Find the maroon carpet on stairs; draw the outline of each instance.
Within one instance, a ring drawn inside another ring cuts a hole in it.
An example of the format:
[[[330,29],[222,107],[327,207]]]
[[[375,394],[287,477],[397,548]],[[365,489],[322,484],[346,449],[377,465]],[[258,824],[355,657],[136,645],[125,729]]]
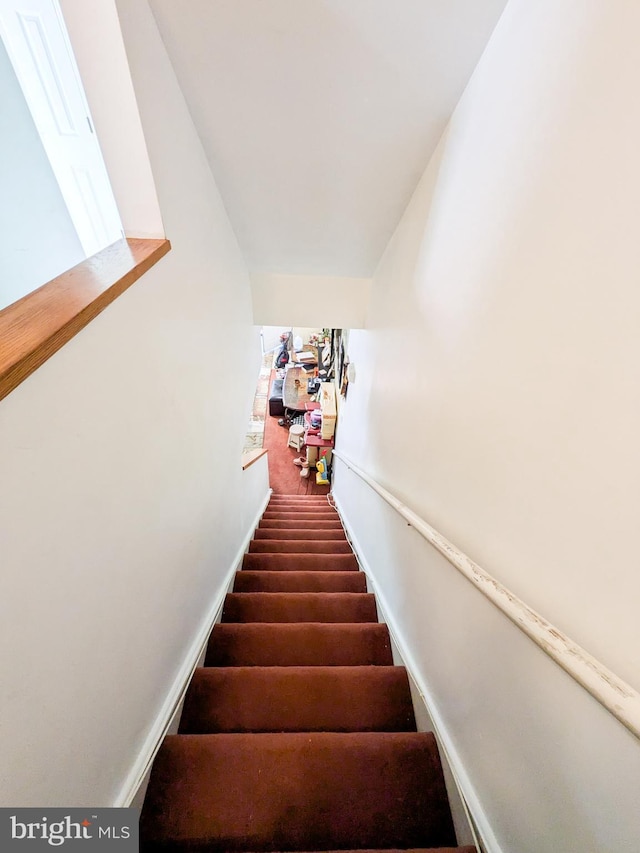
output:
[[[178,734],[166,737],[153,765],[141,818],[141,851],[188,853],[287,851],[358,853],[424,853],[475,853],[475,847],[457,848],[437,746],[433,734],[417,732],[406,670],[394,665],[387,626],[378,623],[376,605],[343,532],[338,516],[325,499],[273,496],[208,642],[204,666],[196,671],[186,695]]]
[[[264,515],[264,521],[272,520],[275,521],[291,521],[296,525],[300,522],[305,523],[305,526],[313,528],[316,522],[326,521],[331,522],[335,521],[335,515],[329,507],[321,508],[316,508],[313,510],[299,509],[295,507],[283,505],[276,510],[267,510]]]
[[[179,735],[167,737],[154,765],[156,795],[143,816],[143,827],[147,839],[192,845],[194,837],[217,850],[322,850],[328,848],[443,846],[454,841],[442,774],[433,735],[401,732],[309,733],[279,733]]]
[[[337,554],[351,554],[351,549],[347,541],[333,541],[308,539],[303,542],[292,540],[283,539],[261,540],[252,539],[249,548],[249,553],[320,553],[327,556]]]
[[[391,666],[363,666],[353,667],[325,666],[321,667],[203,667],[196,672],[183,711],[180,727],[180,733],[307,731],[415,731],[415,722],[404,668]],[[253,701],[260,695],[261,702]]]
[[[299,529],[290,527],[284,528],[277,528],[261,527],[257,529],[254,534],[254,539],[280,539],[284,538],[296,540],[304,540],[308,539],[319,540],[342,540],[344,537],[343,530],[336,528],[332,529],[314,527],[303,527]]]
[[[317,623],[349,623],[376,622],[377,618],[375,599],[372,594],[346,592],[255,592],[231,593],[227,595],[222,615],[222,622],[249,623],[253,622],[264,623]]]
[[[314,571],[358,571],[359,567],[354,554],[329,555],[319,553],[315,554],[307,553],[247,553],[244,559],[244,568],[256,570],[295,571],[309,570]]]
[[[342,530],[342,526],[338,520],[326,519],[327,518],[309,520],[297,518],[293,519],[275,519],[271,518],[267,519],[263,518],[259,525],[258,530],[262,530],[291,529],[291,520],[296,525],[296,529],[303,531],[308,529],[317,530]]]
[[[366,592],[366,579],[363,573],[355,571],[351,572],[337,571],[253,571],[245,570],[235,574],[234,592]]]
[[[214,627],[207,650],[205,666],[312,666],[333,665],[338,666],[391,665],[393,661],[388,632],[384,625],[370,624],[320,624],[309,623],[255,624],[219,624]]]

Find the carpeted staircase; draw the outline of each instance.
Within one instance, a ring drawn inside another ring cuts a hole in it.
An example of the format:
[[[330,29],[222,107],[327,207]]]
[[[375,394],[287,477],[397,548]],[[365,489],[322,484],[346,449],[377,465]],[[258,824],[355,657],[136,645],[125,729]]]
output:
[[[455,848],[456,841],[434,735],[416,731],[406,671],[393,665],[388,630],[377,621],[376,605],[345,537],[338,516],[324,497],[278,497],[271,499],[223,609],[222,620],[212,631],[204,667],[197,669],[187,694],[178,735],[167,737],[154,763],[141,818],[142,851],[316,851],[433,850],[473,853],[475,847]]]

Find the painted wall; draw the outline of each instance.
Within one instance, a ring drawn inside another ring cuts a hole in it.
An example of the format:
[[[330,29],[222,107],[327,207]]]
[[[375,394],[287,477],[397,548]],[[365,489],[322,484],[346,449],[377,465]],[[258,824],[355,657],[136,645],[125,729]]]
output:
[[[637,365],[640,361],[637,221],[640,192],[640,114],[635,93],[640,64],[634,45],[640,14],[636,3],[511,1],[385,254],[374,279],[367,331],[351,331],[348,350],[358,376],[341,408],[337,443],[349,456],[518,595],[633,686],[640,689],[637,528],[640,511],[640,401]],[[556,687],[558,678],[536,663],[511,626],[498,630],[481,597],[464,597],[441,576],[427,585],[428,564],[409,564],[398,542],[382,547],[383,526],[373,524],[368,553],[383,552],[394,569],[380,580],[425,681],[429,682],[450,738],[465,760],[472,785],[504,851],[633,850],[640,830],[624,784],[637,779],[640,745],[598,714],[584,727],[584,698]],[[610,748],[614,755],[628,754],[625,773],[603,773],[602,755]],[[439,602],[437,653],[447,661],[447,672],[433,662],[432,597]],[[576,757],[588,739],[592,763],[557,764],[557,754]],[[533,808],[546,837],[531,836],[522,815]],[[344,495],[346,511],[356,513],[357,497]],[[452,684],[453,676],[470,685],[467,695]],[[592,791],[601,794],[600,807],[592,809]]]
[[[242,516],[242,526],[245,531],[253,530],[257,524],[256,519],[260,517],[264,509],[264,502],[270,492],[268,461],[268,454],[265,454],[243,471],[243,499],[241,512]]]
[[[0,749],[3,759],[2,805],[111,805],[127,795],[127,779],[221,583],[232,566],[246,534],[241,514],[255,481],[244,481],[239,460],[260,361],[259,333],[252,325],[249,280],[237,244],[146,0],[127,0],[119,5],[125,43],[162,214],[173,251],[0,404],[0,547],[3,575],[0,615],[2,726]]]
[[[364,328],[371,284],[371,279],[329,276],[264,274],[252,274],[251,281],[253,302],[254,322],[259,325],[285,325],[305,327]]]
[[[308,344],[311,335],[317,335],[322,336],[323,328],[317,325],[312,327],[301,327],[297,326],[292,329],[294,339],[299,337],[302,341],[303,345]]]
[[[0,43],[0,178],[0,310],[81,261],[84,254],[16,76],[3,43]]]

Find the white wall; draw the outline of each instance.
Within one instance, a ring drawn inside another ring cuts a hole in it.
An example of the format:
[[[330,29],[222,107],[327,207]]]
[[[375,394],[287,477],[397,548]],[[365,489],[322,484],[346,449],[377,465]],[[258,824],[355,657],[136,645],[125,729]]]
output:
[[[0,404],[0,546],[3,574],[0,621],[2,718],[0,752],[3,757],[2,805],[111,805],[116,801],[191,643],[245,536],[240,508],[246,506],[240,457],[260,360],[258,333],[252,326],[248,274],[146,0],[125,0],[118,7],[162,214],[173,251]]]
[[[636,369],[640,360],[637,216],[640,193],[640,116],[636,92],[640,63],[634,44],[640,21],[640,8],[632,2],[592,3],[512,0],[374,277],[368,330],[351,332],[348,352],[358,374],[341,409],[337,440],[344,451],[508,587],[636,688],[640,688],[637,527],[640,510],[640,402]],[[640,827],[625,785],[640,781],[640,745],[597,710],[585,726],[588,700],[558,685],[548,666],[533,662],[529,647],[508,624],[498,629],[481,596],[467,597],[439,575],[426,589],[427,564],[408,565],[397,542],[382,548],[379,531],[367,548],[384,553],[395,572],[380,579],[457,749],[465,757],[474,789],[504,851],[635,850]],[[438,654],[446,656],[447,674],[435,663],[429,618],[434,595],[440,603]],[[533,837],[522,816],[533,807],[544,837]],[[625,764],[619,776],[603,757],[609,750]],[[470,683],[466,700],[452,679]],[[585,767],[578,755],[585,747],[594,760]],[[349,508],[355,514],[358,498],[350,495]]]
[[[0,309],[7,306],[84,259],[84,254],[15,73],[4,46],[0,40],[0,216]]]
[[[371,284],[371,279],[330,276],[263,274],[251,275],[254,322],[259,325],[284,325],[320,328],[364,328]]]
[[[243,530],[252,531],[264,509],[264,503],[269,493],[269,481],[268,454],[265,454],[243,471],[243,498],[241,514]]]
[[[465,579],[411,527],[334,455],[333,491],[364,566],[374,581],[372,587],[404,661],[425,697],[452,767],[456,772],[489,853],[581,853],[586,850],[602,853],[634,852],[640,832],[637,795],[640,785],[640,750],[636,739]]]

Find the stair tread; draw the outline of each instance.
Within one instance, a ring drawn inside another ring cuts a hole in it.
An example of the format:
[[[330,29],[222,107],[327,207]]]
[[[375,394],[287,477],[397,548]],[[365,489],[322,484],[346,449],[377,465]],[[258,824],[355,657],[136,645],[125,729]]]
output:
[[[303,591],[312,592],[325,591],[366,592],[366,577],[362,572],[342,571],[259,571],[243,570],[236,573],[233,592],[261,591],[266,592],[284,592]]]
[[[268,508],[263,515],[264,518],[275,518],[279,517],[290,518],[294,520],[298,519],[313,518],[335,520],[339,518],[335,510],[328,507],[315,509],[307,507],[302,508],[282,506],[277,508]]]
[[[322,539],[335,540],[346,540],[346,535],[341,527],[333,529],[289,527],[276,529],[259,527],[254,532],[254,538],[259,539],[311,539],[318,540]]]
[[[335,510],[326,500],[314,501],[296,501],[289,499],[290,500],[272,501],[268,504],[267,509],[278,509],[284,507],[291,507],[295,509],[314,510],[319,509],[335,511]]]
[[[287,521],[292,525],[296,525],[300,523],[308,522],[312,523],[320,521],[339,521],[338,517],[333,511],[324,512],[326,511],[312,513],[308,512],[304,513],[295,511],[276,511],[278,512],[267,511],[261,518],[266,521]]]
[[[337,513],[336,509],[327,503],[326,500],[316,501],[300,501],[284,500],[282,501],[271,501],[267,506],[265,511],[275,511],[289,508],[295,511],[305,511],[309,512],[318,511],[329,511]]]
[[[352,554],[351,545],[345,540],[340,541],[307,539],[299,540],[276,539],[262,540],[251,539],[249,546],[249,553],[303,553],[344,554]]]
[[[222,623],[240,623],[244,622],[279,623],[299,622],[348,623],[377,622],[375,595],[368,593],[336,592],[239,592],[226,595],[221,619]]]
[[[346,624],[342,623],[220,623],[215,625],[210,638],[205,659],[205,666],[248,666],[389,665],[393,663],[388,629],[385,625],[377,623]]]
[[[267,571],[271,570],[284,571],[290,570],[337,571],[358,571],[359,567],[355,556],[352,552],[348,554],[292,553],[247,553],[243,559],[243,570],[254,570]]]
[[[295,493],[273,492],[270,497],[271,500],[286,499],[292,499],[308,501],[319,500],[327,501],[328,494],[323,493],[321,494],[301,494]]]
[[[281,530],[285,528],[291,528],[291,524],[295,524],[297,530],[307,530],[311,529],[320,530],[343,530],[342,522],[336,519],[313,518],[309,521],[297,519],[294,523],[293,519],[263,518],[258,525],[258,530]]]
[[[333,508],[327,505],[317,506],[280,503],[279,505],[268,505],[263,514],[265,516],[271,514],[276,515],[280,513],[294,516],[319,516],[324,515],[336,518],[339,517],[337,511]]]
[[[238,732],[268,731],[415,731],[415,721],[406,669],[395,666],[353,666],[343,667],[320,666],[316,667],[205,667],[197,669],[186,696],[180,727],[180,733]]]
[[[456,844],[435,738],[430,733],[305,733],[200,734],[167,736],[155,760],[141,817],[141,831],[146,843],[173,844],[175,850],[205,843],[208,850],[290,850],[367,847],[426,848]]]
[[[276,493],[272,493],[270,500],[285,500],[314,501],[320,501],[327,502],[327,494],[306,494],[302,495],[298,494]]]
[[[325,502],[310,503],[294,502],[283,502],[271,503],[266,507],[265,512],[273,512],[284,511],[300,513],[301,512],[311,513],[320,512],[332,513],[337,517],[338,515],[337,510]]]

